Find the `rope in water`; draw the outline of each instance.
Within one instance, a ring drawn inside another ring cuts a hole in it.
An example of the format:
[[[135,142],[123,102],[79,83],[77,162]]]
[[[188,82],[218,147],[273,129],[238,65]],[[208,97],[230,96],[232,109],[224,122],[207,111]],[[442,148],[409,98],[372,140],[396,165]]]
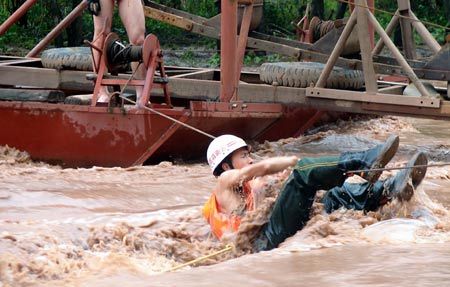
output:
[[[438,163],[434,164],[423,165],[407,166],[401,167],[381,168],[366,169],[358,170],[354,170],[345,172],[344,174],[348,174],[365,172],[376,171],[383,171],[398,170],[414,168],[429,167],[433,167],[450,166],[450,163]]]
[[[377,8],[364,5],[357,4],[349,1],[347,0],[335,0],[338,2],[344,3],[356,6],[363,8],[372,9],[375,11],[381,12],[393,16],[398,16],[396,17],[407,19],[416,22],[421,22],[424,24],[438,28],[440,28],[446,30],[450,30],[450,28],[448,27],[437,24],[431,22],[419,20],[414,18],[398,14],[392,12]]]
[[[188,262],[184,263],[163,271],[163,273],[167,272],[171,272],[182,268],[188,266],[198,263],[205,260],[216,256],[229,251],[233,250],[233,246],[230,244],[224,248],[220,250],[214,252],[210,254],[203,256],[197,258]]]

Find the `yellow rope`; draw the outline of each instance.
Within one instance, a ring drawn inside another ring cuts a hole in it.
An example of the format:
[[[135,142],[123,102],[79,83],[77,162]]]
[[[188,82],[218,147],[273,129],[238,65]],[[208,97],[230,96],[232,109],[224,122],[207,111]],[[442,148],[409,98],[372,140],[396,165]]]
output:
[[[450,30],[450,28],[448,27],[437,24],[431,22],[418,20],[415,19],[410,17],[398,14],[396,14],[392,12],[377,8],[353,3],[347,0],[335,0],[338,2],[345,3],[356,6],[369,9],[374,9],[372,10],[376,11],[391,15],[392,16],[397,16],[400,18],[408,19],[415,22],[421,22],[424,24],[438,28],[440,28],[446,30]]]
[[[182,268],[188,266],[198,263],[205,260],[216,256],[221,254],[232,250],[233,248],[234,247],[230,244],[224,248],[218,251],[212,253],[195,259],[188,262],[184,263],[163,271],[163,273],[167,272],[171,272]]]

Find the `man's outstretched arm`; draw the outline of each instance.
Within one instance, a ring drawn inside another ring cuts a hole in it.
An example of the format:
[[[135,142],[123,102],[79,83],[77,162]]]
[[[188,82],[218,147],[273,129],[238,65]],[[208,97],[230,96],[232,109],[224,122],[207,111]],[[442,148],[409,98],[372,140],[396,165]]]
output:
[[[239,184],[239,183],[253,178],[267,175],[277,173],[295,165],[299,159],[295,156],[288,156],[286,157],[277,157],[266,159],[254,164],[248,166],[241,169],[234,169],[226,171],[219,177],[219,184],[227,187]]]

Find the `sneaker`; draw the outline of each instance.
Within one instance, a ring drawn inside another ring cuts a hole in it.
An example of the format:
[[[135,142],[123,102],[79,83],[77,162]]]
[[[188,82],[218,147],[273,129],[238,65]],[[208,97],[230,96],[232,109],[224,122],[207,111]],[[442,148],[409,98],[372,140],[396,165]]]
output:
[[[377,146],[366,151],[364,156],[364,160],[368,165],[370,169],[384,168],[387,163],[393,158],[399,146],[399,137],[396,135],[391,135],[384,143]],[[382,173],[382,171],[368,171],[360,176],[372,183],[376,182]]]
[[[414,155],[411,160],[407,163],[406,167],[411,167],[400,171],[394,176],[385,181],[384,185],[385,189],[385,195],[389,198],[393,198],[395,197],[402,201],[408,201],[413,197],[414,191],[420,184],[425,176],[427,170],[427,166],[419,167],[413,167],[419,165],[427,165],[427,158],[425,153],[419,152]]]

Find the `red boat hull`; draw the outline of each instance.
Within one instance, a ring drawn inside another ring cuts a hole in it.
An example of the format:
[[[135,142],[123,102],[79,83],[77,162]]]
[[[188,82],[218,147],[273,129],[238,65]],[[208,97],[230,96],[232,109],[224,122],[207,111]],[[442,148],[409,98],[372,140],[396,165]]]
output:
[[[309,128],[318,120],[313,118],[317,110],[302,108],[295,108],[288,111],[285,108],[282,116],[266,118],[258,117],[254,118],[244,117],[197,116],[189,118],[188,124],[196,127],[215,136],[226,134],[231,134],[239,136],[248,140],[253,140],[258,142],[262,142],[266,140],[275,140],[295,136]],[[181,158],[186,159],[194,159],[206,156],[206,150],[211,140],[204,136],[186,128],[180,128],[155,152],[149,160],[151,164],[168,158],[173,159]]]
[[[8,145],[28,152],[34,160],[39,160],[67,167],[116,166],[125,167],[142,164],[147,161],[156,161],[171,158],[196,158],[204,154],[210,138],[173,122],[149,111],[113,109],[108,108],[70,105],[16,102],[0,102],[0,123],[2,130],[0,137],[0,145]],[[239,109],[223,103],[192,102],[190,108],[158,109],[162,113],[215,136],[227,133],[235,134],[244,138],[257,140],[274,139],[292,136],[305,127],[316,112],[310,109],[294,109],[289,112],[279,104],[249,104]]]

